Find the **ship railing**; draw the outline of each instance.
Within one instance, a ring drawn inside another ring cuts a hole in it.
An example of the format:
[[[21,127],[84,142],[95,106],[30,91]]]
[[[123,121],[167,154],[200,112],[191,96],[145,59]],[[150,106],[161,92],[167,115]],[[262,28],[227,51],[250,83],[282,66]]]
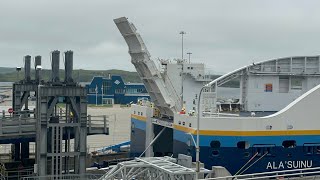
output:
[[[315,167],[313,168],[293,169],[289,170],[275,171],[258,173],[248,174],[239,175],[229,176],[220,177],[210,178],[206,178],[206,180],[225,180],[244,179],[249,180],[268,179],[294,179],[304,177],[311,177],[315,178],[316,177],[320,177],[320,167]]]
[[[238,117],[240,116],[239,113],[227,113],[215,112],[217,113],[209,112],[203,112],[203,116],[206,117]]]

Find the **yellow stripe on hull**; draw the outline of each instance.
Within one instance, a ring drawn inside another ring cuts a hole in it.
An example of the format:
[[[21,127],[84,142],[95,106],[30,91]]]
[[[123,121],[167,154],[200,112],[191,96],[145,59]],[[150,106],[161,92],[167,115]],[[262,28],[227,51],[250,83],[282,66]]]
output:
[[[141,116],[133,114],[131,114],[131,118],[132,118],[142,121],[146,122],[146,118],[147,119],[145,116]]]
[[[236,131],[216,130],[200,130],[199,133],[200,135],[215,136],[282,136],[301,135],[320,135],[320,130],[278,130],[258,131]],[[190,134],[196,135],[196,129],[186,127],[177,125],[174,125],[174,129],[175,129],[188,133],[192,133]]]

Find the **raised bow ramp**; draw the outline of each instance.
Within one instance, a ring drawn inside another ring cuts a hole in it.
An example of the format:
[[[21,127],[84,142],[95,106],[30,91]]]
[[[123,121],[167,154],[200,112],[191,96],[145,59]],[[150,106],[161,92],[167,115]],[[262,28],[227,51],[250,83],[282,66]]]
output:
[[[155,63],[150,59],[150,55],[140,35],[136,31],[136,29],[134,25],[128,21],[126,17],[122,17],[114,20],[114,21],[125,40],[129,48],[129,53],[132,59],[131,60],[143,82],[151,98],[154,103],[159,109],[161,113],[169,116],[173,116],[173,113],[181,110],[182,104],[180,98],[175,91],[171,83],[167,83],[163,80],[159,70],[156,67]]]

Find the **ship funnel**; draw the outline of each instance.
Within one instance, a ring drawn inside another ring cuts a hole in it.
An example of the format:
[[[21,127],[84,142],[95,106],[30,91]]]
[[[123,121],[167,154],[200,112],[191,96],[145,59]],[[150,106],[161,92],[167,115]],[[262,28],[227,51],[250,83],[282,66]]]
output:
[[[24,58],[25,68],[24,66],[25,76],[25,81],[28,82],[31,80],[31,57],[30,55],[26,55]]]
[[[35,70],[35,80],[38,84],[41,80],[41,76],[40,73],[42,68],[41,65],[41,56],[36,56],[35,59],[35,64],[34,62]]]
[[[59,70],[60,56],[60,51],[56,50],[51,53],[52,67],[52,72],[51,81],[54,82],[60,82],[59,74]]]
[[[72,83],[73,81],[72,75],[73,71],[73,51],[66,51],[65,54],[65,83]]]

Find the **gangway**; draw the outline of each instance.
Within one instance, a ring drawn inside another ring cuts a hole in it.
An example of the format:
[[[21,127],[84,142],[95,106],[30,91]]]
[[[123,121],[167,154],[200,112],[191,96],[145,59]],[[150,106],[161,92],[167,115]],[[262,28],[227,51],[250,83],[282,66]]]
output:
[[[33,117],[17,117],[4,116],[0,117],[0,144],[9,144],[28,139],[29,140],[34,141],[34,140],[36,136],[36,119]],[[89,135],[100,134],[109,134],[109,123],[108,116],[105,115],[101,116],[94,116],[88,115],[87,118],[87,134]],[[60,116],[61,120],[64,119],[63,116]]]
[[[162,179],[171,180],[182,179],[195,180],[197,174],[194,168],[189,168],[176,163],[178,159],[166,156],[164,157],[146,157],[136,158],[133,160],[120,163],[99,179],[101,180],[124,179],[122,180],[140,179],[144,180],[145,179]],[[211,173],[208,169],[201,168],[200,173],[205,174]]]
[[[150,59],[150,55],[139,33],[137,33],[134,25],[128,21],[126,17],[122,17],[117,19],[114,19],[114,21],[125,40],[129,48],[129,53],[132,59],[131,60],[143,82],[150,96],[156,107],[158,107],[161,113],[162,114],[170,116],[173,116],[174,112],[179,112],[182,107],[182,101],[180,97],[176,92],[171,82],[165,83],[160,72],[157,68],[154,62]]]

